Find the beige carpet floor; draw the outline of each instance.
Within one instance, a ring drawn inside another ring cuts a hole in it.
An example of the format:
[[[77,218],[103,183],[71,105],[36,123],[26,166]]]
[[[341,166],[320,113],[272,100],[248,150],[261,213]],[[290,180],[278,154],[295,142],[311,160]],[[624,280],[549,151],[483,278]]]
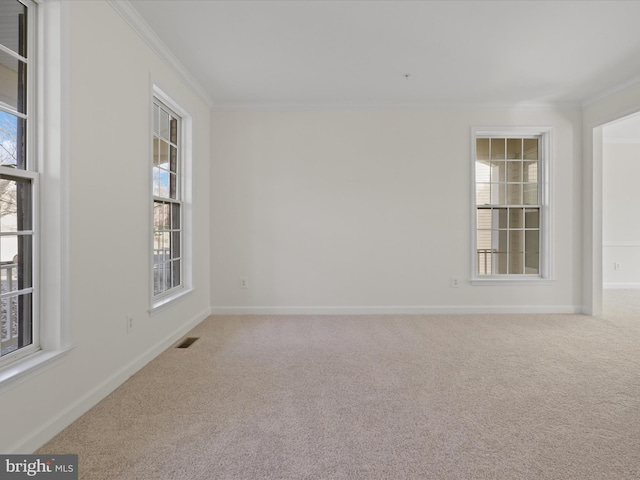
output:
[[[580,479],[640,479],[640,302],[623,299],[598,318],[577,315],[389,316],[213,316],[190,333],[201,338],[188,349],[168,349],[98,405],[40,449],[38,453],[79,453],[80,479],[190,479]]]

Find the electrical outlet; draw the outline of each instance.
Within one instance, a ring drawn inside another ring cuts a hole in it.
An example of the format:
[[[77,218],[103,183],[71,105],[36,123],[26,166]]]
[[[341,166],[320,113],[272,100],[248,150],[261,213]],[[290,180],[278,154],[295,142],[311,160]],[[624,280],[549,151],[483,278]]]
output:
[[[125,319],[126,317],[126,323],[127,333],[129,333],[133,328],[134,324],[133,319],[133,315],[131,314],[126,314]]]
[[[248,282],[247,278],[241,277],[239,280],[239,287],[243,289],[247,289],[248,287]]]
[[[618,262],[614,262],[614,270],[620,270],[620,264]]]
[[[459,286],[459,281],[457,277],[451,277],[451,287],[454,288],[458,288]]]

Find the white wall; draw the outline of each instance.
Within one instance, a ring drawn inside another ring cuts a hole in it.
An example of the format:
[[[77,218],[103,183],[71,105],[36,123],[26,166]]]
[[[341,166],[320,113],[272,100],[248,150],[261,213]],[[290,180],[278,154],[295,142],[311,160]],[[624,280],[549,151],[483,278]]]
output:
[[[254,112],[214,112],[212,126],[212,303],[214,312],[350,312],[557,311],[573,311],[581,309],[580,127],[582,113],[576,109],[448,109],[400,110]],[[472,286],[468,283],[471,267],[470,128],[483,125],[552,125],[553,225],[555,282],[544,286]],[[460,288],[450,288],[450,277],[461,279]],[[248,278],[248,289],[238,287],[240,276]]]
[[[616,142],[607,135],[607,126],[603,133],[603,277],[604,287],[627,288],[640,287],[640,218],[637,214],[637,207],[640,203],[640,190],[637,185],[640,177],[640,143]]]
[[[188,89],[106,2],[66,2],[64,6],[69,16],[70,70],[68,144],[70,249],[70,331],[75,349],[49,370],[0,394],[0,452],[31,452],[102,398],[131,374],[208,314],[210,305],[209,204],[210,113],[209,107]],[[150,209],[149,126],[152,79],[192,115],[194,128],[194,219],[195,231],[194,254],[194,293],[177,304],[151,317],[148,313],[149,281]],[[127,334],[125,319],[127,312],[134,316],[134,329]]]

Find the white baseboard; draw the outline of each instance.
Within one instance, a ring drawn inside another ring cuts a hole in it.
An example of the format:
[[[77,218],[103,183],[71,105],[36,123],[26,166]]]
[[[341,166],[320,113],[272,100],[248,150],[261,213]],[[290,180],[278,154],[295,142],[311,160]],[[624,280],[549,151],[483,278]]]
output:
[[[362,306],[346,307],[269,307],[215,306],[211,308],[211,315],[374,315],[379,314],[383,315],[404,314],[498,314],[502,313],[509,314],[573,314],[582,313],[582,307],[577,305],[523,306],[491,305],[493,306],[386,306],[366,307]]]
[[[604,289],[640,289],[640,283],[604,283],[603,286]]]
[[[56,415],[49,421],[36,430],[30,432],[17,442],[5,453],[10,454],[17,453],[34,452],[61,431],[72,423],[107,396],[133,375],[210,315],[212,310],[208,308],[199,314],[190,321],[144,352],[128,364],[103,381]]]

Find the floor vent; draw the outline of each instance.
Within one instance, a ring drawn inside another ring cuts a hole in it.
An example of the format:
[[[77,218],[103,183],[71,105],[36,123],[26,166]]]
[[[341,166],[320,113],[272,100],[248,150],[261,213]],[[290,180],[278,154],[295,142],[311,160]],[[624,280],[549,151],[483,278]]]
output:
[[[176,348],[187,348],[191,346],[199,337],[187,337],[179,344],[178,344]]]

